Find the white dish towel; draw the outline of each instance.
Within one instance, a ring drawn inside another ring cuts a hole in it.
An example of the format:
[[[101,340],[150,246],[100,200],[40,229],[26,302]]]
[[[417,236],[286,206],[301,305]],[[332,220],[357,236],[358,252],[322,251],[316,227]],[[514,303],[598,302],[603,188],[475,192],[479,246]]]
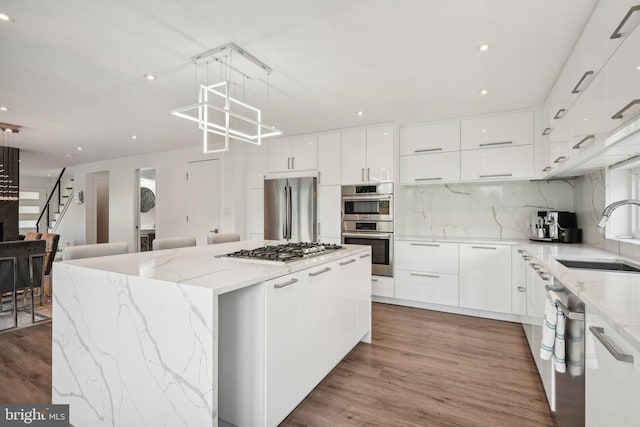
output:
[[[557,307],[556,302],[559,298],[555,292],[549,290],[545,303],[545,313],[542,327],[543,331],[540,354],[540,357],[544,360],[550,360],[553,354],[554,357],[555,370],[562,373],[566,371],[565,350],[565,314]]]

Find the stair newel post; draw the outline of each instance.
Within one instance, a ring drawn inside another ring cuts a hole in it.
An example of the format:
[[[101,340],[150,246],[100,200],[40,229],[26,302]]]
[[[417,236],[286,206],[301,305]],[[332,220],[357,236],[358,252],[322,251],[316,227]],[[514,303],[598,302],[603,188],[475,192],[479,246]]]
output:
[[[49,232],[50,220],[50,203],[48,203],[46,207],[46,224],[47,230],[45,231]]]

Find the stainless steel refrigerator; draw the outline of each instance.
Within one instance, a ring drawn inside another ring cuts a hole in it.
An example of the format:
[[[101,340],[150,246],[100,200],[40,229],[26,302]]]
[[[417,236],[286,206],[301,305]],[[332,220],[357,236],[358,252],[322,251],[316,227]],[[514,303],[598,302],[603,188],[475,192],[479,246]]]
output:
[[[315,177],[299,178],[265,179],[264,184],[264,238],[268,240],[290,240],[298,242],[317,242],[316,217],[316,191],[317,183]]]

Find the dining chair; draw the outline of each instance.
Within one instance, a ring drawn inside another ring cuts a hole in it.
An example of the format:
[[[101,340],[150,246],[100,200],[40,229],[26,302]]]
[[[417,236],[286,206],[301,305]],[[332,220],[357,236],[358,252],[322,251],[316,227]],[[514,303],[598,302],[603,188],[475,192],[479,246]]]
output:
[[[209,233],[207,236],[207,245],[215,244],[231,242],[240,241],[240,234],[236,233]]]
[[[105,243],[73,246],[65,247],[62,252],[62,259],[63,261],[80,259],[98,257],[125,254],[129,252],[128,244],[125,242],[114,242],[112,243]]]
[[[24,240],[37,240],[41,239],[41,233],[33,232],[27,232],[25,235],[25,236]]]
[[[196,246],[196,241],[195,237],[175,237],[171,238],[158,238],[154,239],[152,243],[152,247],[153,251],[179,248]]]

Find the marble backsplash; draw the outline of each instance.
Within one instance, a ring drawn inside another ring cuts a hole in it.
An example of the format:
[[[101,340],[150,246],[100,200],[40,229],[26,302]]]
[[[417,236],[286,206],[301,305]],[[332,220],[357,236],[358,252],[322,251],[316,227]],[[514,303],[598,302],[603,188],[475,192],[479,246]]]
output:
[[[445,237],[449,236],[528,239],[532,215],[538,210],[575,210],[574,199],[574,180],[554,180],[552,181],[522,181],[491,183],[470,183],[396,187],[396,233],[405,235],[412,234]]]

